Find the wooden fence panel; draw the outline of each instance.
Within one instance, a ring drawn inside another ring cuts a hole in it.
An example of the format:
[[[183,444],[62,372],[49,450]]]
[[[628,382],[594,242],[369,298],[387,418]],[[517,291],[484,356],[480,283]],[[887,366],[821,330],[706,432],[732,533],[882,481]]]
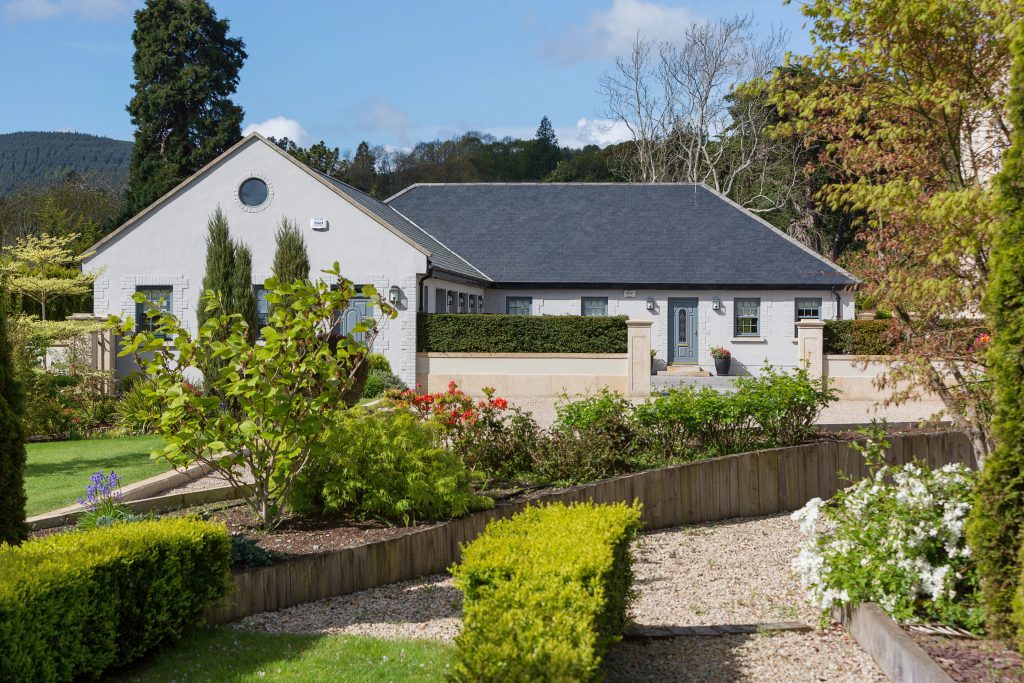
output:
[[[733,517],[766,515],[797,509],[812,497],[827,498],[850,483],[841,474],[858,480],[868,473],[862,457],[846,443],[824,441],[802,446],[751,452],[642,472],[539,496],[536,500],[501,503],[496,508],[434,525],[416,528],[400,536],[235,573],[233,594],[206,614],[210,623],[223,623],[258,613],[444,571],[460,559],[460,545],[476,538],[491,520],[509,517],[531,504],[593,500],[600,503],[630,502],[639,498],[644,505],[644,518],[649,529],[707,522]],[[907,462],[915,455],[937,468],[953,461],[973,465],[974,458],[969,439],[963,433],[938,433],[930,434],[891,436],[887,460],[894,463]]]

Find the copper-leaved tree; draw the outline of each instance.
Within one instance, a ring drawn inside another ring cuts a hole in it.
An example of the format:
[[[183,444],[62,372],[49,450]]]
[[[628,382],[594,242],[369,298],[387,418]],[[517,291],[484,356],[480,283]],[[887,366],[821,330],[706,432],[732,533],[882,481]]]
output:
[[[802,137],[821,152],[811,167],[827,170],[833,181],[821,190],[819,202],[863,216],[860,235],[866,248],[851,266],[880,305],[893,313],[892,332],[898,360],[885,383],[898,403],[922,388],[940,396],[955,423],[969,434],[980,462],[990,453],[990,386],[985,367],[986,325],[979,311],[987,284],[995,213],[989,183],[1009,142],[1009,127],[1005,119],[1012,27],[1024,14],[1021,4],[1003,0],[812,0],[801,8],[811,24],[815,50],[795,67],[778,71],[768,86],[783,118],[775,133]]]

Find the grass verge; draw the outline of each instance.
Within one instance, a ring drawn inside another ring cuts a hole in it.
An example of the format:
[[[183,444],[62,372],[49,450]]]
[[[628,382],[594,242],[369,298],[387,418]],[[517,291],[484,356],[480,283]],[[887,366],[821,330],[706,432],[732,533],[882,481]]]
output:
[[[28,444],[25,482],[27,497],[27,515],[32,516],[74,504],[77,498],[84,496],[89,477],[98,470],[116,471],[126,485],[170,470],[169,464],[161,460],[151,460],[148,453],[161,447],[163,443],[162,437],[144,435],[106,439],[53,442]]]
[[[361,636],[276,634],[242,631],[223,626],[194,629],[178,642],[157,652],[139,665],[116,674],[111,680],[140,683],[174,681],[219,682],[272,681],[370,683],[397,681],[420,683],[443,681],[451,659],[452,645],[424,640],[386,640]]]

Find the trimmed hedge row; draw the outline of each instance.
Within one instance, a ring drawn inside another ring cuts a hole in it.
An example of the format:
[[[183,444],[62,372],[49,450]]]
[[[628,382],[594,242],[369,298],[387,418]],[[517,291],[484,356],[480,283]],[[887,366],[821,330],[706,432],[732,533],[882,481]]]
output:
[[[483,534],[463,549],[463,563],[453,569],[457,585],[464,595],[464,625],[456,641],[453,680],[469,682],[589,681],[599,678],[601,660],[609,645],[618,639],[625,622],[627,605],[633,595],[630,544],[640,530],[640,506],[587,504],[533,506],[509,519],[491,522]]]
[[[501,315],[483,314],[433,314],[419,313],[417,320],[417,351],[424,352],[542,353],[627,353],[626,316],[606,317]]]
[[[213,601],[227,594],[230,582],[231,541],[224,525],[184,518],[117,524],[79,533],[71,532],[28,541],[20,546],[0,546],[0,663],[0,681],[67,681],[75,679],[99,679],[105,670],[132,662],[165,639],[179,637],[184,627],[198,620]]]
[[[889,355],[895,350],[895,341],[891,335],[891,320],[826,320],[824,331],[824,353],[832,355]]]

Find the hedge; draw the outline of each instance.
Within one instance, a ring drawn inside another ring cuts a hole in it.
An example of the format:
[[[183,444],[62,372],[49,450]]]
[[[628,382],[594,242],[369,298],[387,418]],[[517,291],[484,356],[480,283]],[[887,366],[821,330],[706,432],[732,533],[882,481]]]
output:
[[[231,541],[224,525],[187,518],[179,518],[116,524],[84,532],[70,532],[28,541],[20,546],[0,546],[0,681],[63,681],[100,678],[106,669],[130,663],[163,641],[180,635],[184,627],[198,620],[211,603],[227,593],[230,579]]]
[[[995,180],[998,213],[1001,217],[993,240],[988,285],[983,307],[993,332],[988,357],[988,373],[994,388],[994,408],[992,432],[996,447],[984,462],[973,508],[967,524],[967,538],[977,564],[988,633],[998,637],[1016,637],[1018,649],[1024,652],[1024,549],[1020,546],[1024,528],[1024,335],[1024,210],[1024,46],[1024,32],[1018,31],[1013,44],[1014,55],[1008,111],[1013,133],[1011,146],[1004,157],[1002,170]]]
[[[630,545],[640,528],[640,504],[597,505],[591,503],[566,506],[559,504],[529,508],[510,519],[491,522],[483,534],[463,549],[463,563],[453,569],[458,588],[463,592],[464,624],[457,640],[452,676],[455,681],[587,681],[599,678],[601,660],[609,645],[618,639],[625,622],[627,605],[632,597],[632,561]]]
[[[824,353],[832,355],[891,355],[896,347],[890,332],[892,322],[887,320],[826,320],[824,331]]]
[[[627,353],[627,336],[626,317],[540,316],[475,314],[433,314],[419,313],[417,320],[417,351],[424,352],[544,353]]]

